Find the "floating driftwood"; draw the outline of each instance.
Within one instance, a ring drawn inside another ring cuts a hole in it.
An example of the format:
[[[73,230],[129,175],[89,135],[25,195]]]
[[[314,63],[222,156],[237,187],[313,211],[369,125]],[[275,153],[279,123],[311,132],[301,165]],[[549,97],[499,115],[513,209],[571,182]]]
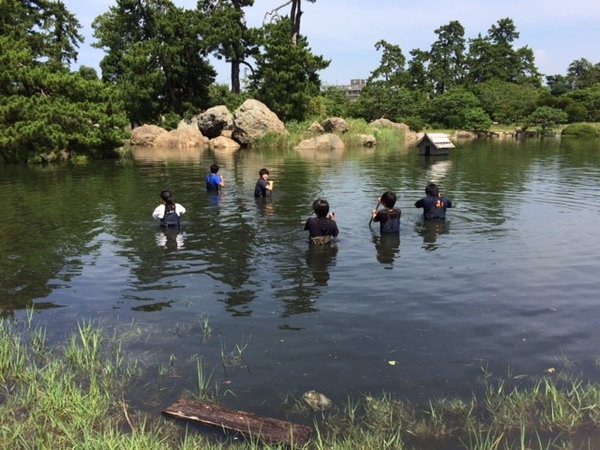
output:
[[[238,432],[251,437],[256,438],[268,443],[290,445],[294,444],[301,446],[308,442],[310,435],[312,431],[310,427],[272,418],[262,417],[242,411],[228,409],[217,405],[208,404],[192,400],[180,399],[163,411],[165,415],[176,418],[200,423],[206,425],[221,427],[225,430]]]

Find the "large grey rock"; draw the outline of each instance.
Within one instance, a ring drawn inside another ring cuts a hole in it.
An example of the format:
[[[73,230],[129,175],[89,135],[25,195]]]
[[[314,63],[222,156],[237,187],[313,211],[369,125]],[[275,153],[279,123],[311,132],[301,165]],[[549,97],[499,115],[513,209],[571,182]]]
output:
[[[243,146],[248,146],[253,144],[260,138],[270,133],[278,133],[285,134],[287,131],[282,121],[265,105],[257,100],[249,99],[244,102],[234,113],[234,127],[233,138]]]
[[[324,120],[321,124],[325,132],[332,133],[345,133],[349,131],[349,127],[347,123],[343,118],[337,117],[331,117]]]
[[[329,151],[344,150],[345,146],[340,137],[335,134],[328,133],[317,137],[301,141],[296,148],[298,150],[312,150]]]
[[[164,129],[155,125],[143,125],[133,129],[131,133],[131,137],[130,141],[132,145],[149,146],[153,145],[158,136],[169,133]]]
[[[200,131],[203,135],[211,139],[217,137],[225,130],[233,130],[233,116],[226,106],[222,105],[212,107],[195,117]]]

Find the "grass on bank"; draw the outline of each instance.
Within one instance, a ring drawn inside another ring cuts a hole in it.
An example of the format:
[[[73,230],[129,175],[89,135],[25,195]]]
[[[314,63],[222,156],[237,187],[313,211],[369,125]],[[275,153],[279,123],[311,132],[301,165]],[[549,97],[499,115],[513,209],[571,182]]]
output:
[[[62,346],[49,347],[43,328],[17,330],[15,323],[4,320],[0,325],[0,448],[23,449],[205,449],[209,450],[273,448],[256,441],[233,440],[218,442],[171,420],[147,418],[131,410],[125,402],[127,385],[141,371],[135,363],[127,360],[117,338],[107,339],[100,330],[89,324],[80,324]],[[308,424],[314,421],[313,441],[302,449],[323,450],[453,448],[476,449],[554,449],[593,448],[591,431],[600,424],[600,386],[555,374],[526,387],[511,387],[507,381],[488,386],[483,398],[433,400],[424,408],[383,395],[378,397],[364,396],[360,401],[347,403],[325,414],[314,415],[306,409],[302,411]],[[206,396],[208,377],[204,369],[198,368],[199,396]]]

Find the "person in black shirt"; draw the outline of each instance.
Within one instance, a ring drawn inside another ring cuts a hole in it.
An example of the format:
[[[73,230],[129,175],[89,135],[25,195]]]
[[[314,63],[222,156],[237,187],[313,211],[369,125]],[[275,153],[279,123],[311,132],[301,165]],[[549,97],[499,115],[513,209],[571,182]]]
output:
[[[329,209],[329,205],[327,201],[322,199],[318,199],[313,202],[313,209],[317,217],[311,217],[307,219],[304,229],[305,230],[309,231],[309,239],[312,244],[319,245],[330,243],[332,238],[337,236],[339,232],[336,222],[335,212],[328,215]]]
[[[372,211],[372,218],[374,222],[380,222],[380,235],[389,234],[395,234],[399,233],[401,210],[394,207],[396,200],[396,194],[391,191],[385,191],[380,198],[380,203],[385,207],[382,209]]]
[[[423,213],[425,220],[445,220],[446,214],[446,209],[452,207],[452,203],[450,199],[441,196],[437,185],[433,183],[430,183],[426,186],[425,191],[427,196],[417,201],[414,206],[418,208],[423,208]]]

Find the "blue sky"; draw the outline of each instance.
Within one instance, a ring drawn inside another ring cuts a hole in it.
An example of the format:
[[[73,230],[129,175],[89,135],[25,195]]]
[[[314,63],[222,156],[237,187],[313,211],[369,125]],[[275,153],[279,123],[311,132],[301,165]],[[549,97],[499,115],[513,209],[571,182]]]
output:
[[[409,50],[416,48],[428,50],[436,38],[434,30],[454,20],[460,21],[466,31],[466,37],[471,38],[480,33],[485,35],[488,29],[501,18],[510,17],[514,21],[520,36],[516,46],[527,46],[533,49],[540,72],[546,75],[565,73],[569,64],[576,59],[585,58],[594,63],[600,63],[600,0],[423,0],[419,1],[391,0],[317,0],[316,3],[303,2],[302,32],[308,39],[313,52],[331,60],[330,67],[320,73],[323,84],[348,84],[350,79],[367,77],[378,66],[381,54],[374,49],[374,44],[381,39],[400,46],[405,56],[409,57]],[[115,0],[63,0],[69,10],[76,15],[81,24],[85,42],[80,48],[78,64],[96,67],[104,54],[101,50],[91,48],[90,43],[94,40],[91,25],[94,18],[115,4]],[[255,0],[254,6],[246,9],[247,24],[260,27],[267,12],[288,0]],[[229,84],[228,66],[215,60],[213,64],[219,73],[217,82]],[[197,0],[173,0],[178,7],[195,8]],[[289,6],[281,10],[283,14],[289,14]]]

